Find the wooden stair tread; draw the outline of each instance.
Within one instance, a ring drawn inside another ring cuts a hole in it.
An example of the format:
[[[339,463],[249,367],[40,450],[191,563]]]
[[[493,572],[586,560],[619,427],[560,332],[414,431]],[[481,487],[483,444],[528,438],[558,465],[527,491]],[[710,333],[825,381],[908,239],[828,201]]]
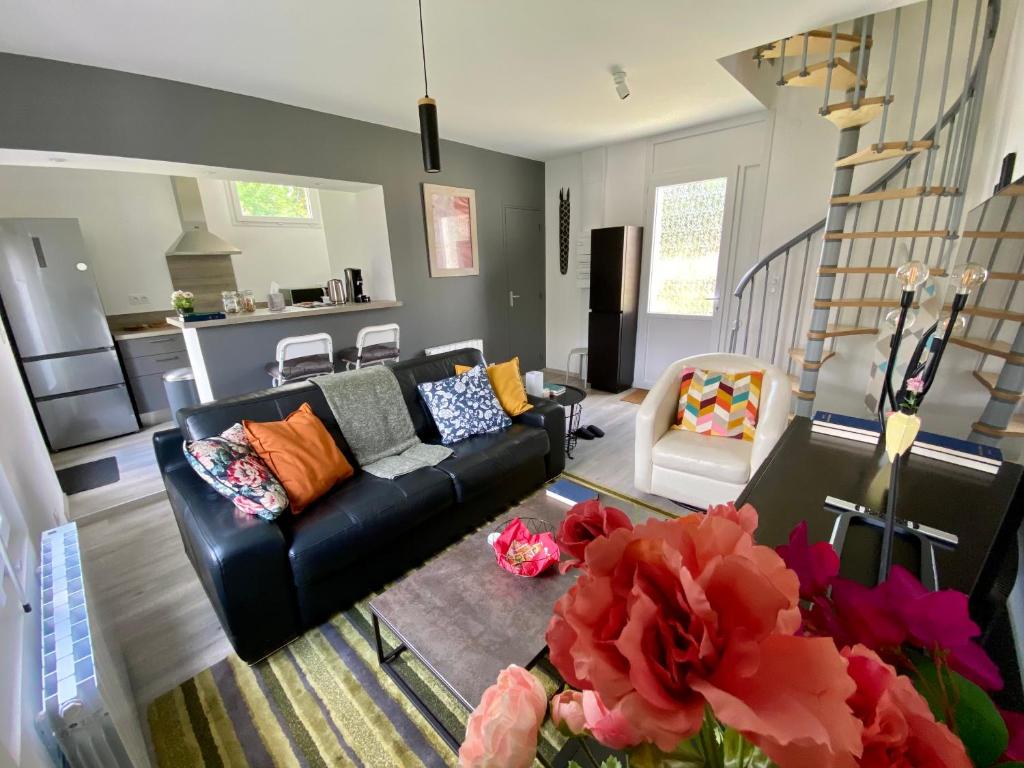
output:
[[[1024,195],[1024,184],[1011,184],[999,190],[998,195],[1005,196],[1020,196]]]
[[[862,99],[858,108],[854,110],[852,101],[847,101],[828,106],[827,110],[823,116],[841,130],[865,125],[880,116],[886,101],[885,97],[872,97]]]
[[[826,351],[822,360],[817,363],[808,364],[805,360],[805,348],[791,348],[787,351],[793,361],[802,367],[807,367],[812,370],[820,369],[824,364],[836,354],[834,351]]]
[[[1006,280],[1017,281],[1024,280],[1024,273],[1020,272],[990,272],[988,278],[990,280]]]
[[[853,267],[819,267],[818,272],[819,275],[862,274],[868,275],[873,274],[895,274],[897,267],[882,266],[876,267],[866,266],[864,267],[857,266]],[[946,275],[945,270],[938,268],[930,268],[930,276],[935,277],[942,277]]]
[[[963,347],[971,350],[1002,358],[1008,360],[1015,357],[1012,354],[1010,345],[1003,341],[972,337],[953,336],[950,340],[951,345]]]
[[[1024,239],[1024,231],[964,231],[962,235],[964,238],[985,239]]]
[[[807,74],[802,76],[802,70],[798,69],[785,74],[782,78],[784,85],[795,87],[824,87],[828,76],[828,61],[824,61],[807,65]],[[856,71],[848,61],[837,57],[834,61],[835,66],[832,71],[830,89],[848,90],[854,87],[856,83]],[[862,78],[860,87],[867,88],[867,81]]]
[[[1014,322],[1024,322],[1024,314],[1004,309],[993,308],[981,306],[967,306],[962,309],[960,314],[971,316],[975,316],[990,319],[995,319],[1008,320]],[[944,309],[949,310],[952,306],[947,304]]]
[[[877,334],[879,329],[877,327],[863,326],[854,326],[835,324],[829,324],[824,332],[808,332],[808,338],[813,339],[823,339],[848,336],[861,335],[873,335]]]
[[[822,309],[837,308],[894,308],[900,305],[899,299],[877,298],[864,298],[862,299],[849,299],[815,300],[813,303],[814,308]]]
[[[959,190],[955,187],[929,186],[931,187],[917,186],[918,187],[896,188],[874,192],[830,197],[831,205],[854,204],[867,202],[935,196],[950,196],[958,194]]]
[[[876,151],[877,145],[871,145],[835,162],[835,167],[840,168],[866,164],[905,156],[918,153],[931,148],[933,144],[931,140],[912,141],[910,148],[905,141],[884,142],[882,151]]]
[[[861,232],[827,232],[823,238],[828,241],[858,239],[918,238],[947,237],[949,233],[944,230],[901,230],[897,231]]]
[[[986,435],[994,437],[1024,437],[1024,414],[1015,414],[1011,419],[1006,429],[999,429],[976,421],[972,426],[973,430]]]
[[[975,371],[973,373],[974,378],[986,388],[993,397],[1009,402],[1016,402],[1024,398],[1024,394],[1018,394],[997,389],[996,385],[999,375],[997,372]]]
[[[806,45],[809,56],[816,55],[828,55],[831,49],[831,29],[817,29],[809,31]],[[837,33],[836,38],[835,54],[846,54],[860,47],[860,36],[847,33]],[[802,56],[805,45],[803,33],[786,38],[786,57],[795,56]],[[760,58],[765,59],[781,59],[781,41],[776,41],[760,51]],[[872,37],[867,37],[866,47],[870,48],[872,44]]]

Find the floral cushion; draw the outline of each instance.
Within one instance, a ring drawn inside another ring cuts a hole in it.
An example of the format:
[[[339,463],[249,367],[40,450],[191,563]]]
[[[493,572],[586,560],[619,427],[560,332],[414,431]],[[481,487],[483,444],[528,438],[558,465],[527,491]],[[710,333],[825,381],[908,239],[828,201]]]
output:
[[[477,365],[464,374],[434,382],[420,383],[418,388],[432,416],[442,438],[442,443],[447,445],[475,435],[498,431],[511,426],[511,420],[498,401],[483,365]]]
[[[235,424],[218,436],[184,443],[184,455],[194,470],[221,495],[231,500],[239,511],[273,521],[288,507],[288,497],[283,487],[264,462],[253,450],[249,444],[241,424]]]

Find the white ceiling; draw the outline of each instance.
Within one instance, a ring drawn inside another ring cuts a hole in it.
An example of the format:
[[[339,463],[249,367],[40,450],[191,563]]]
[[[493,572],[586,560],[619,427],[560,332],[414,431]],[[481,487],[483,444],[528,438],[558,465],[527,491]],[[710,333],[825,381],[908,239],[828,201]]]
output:
[[[717,59],[787,34],[898,5],[896,0],[661,0],[423,0],[431,94],[438,100],[441,135],[446,138],[541,160],[573,150],[670,130],[759,109],[760,104],[717,63]],[[212,87],[417,131],[416,99],[423,93],[416,0],[30,0],[0,0],[0,50],[145,74]],[[610,72],[614,64],[625,68],[633,96],[621,103],[615,93]]]

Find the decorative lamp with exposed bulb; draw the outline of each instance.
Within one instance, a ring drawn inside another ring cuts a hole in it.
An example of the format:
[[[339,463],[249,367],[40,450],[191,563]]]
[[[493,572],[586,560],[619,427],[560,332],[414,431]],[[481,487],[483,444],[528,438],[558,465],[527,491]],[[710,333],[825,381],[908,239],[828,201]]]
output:
[[[975,289],[981,286],[988,278],[988,270],[981,265],[973,262],[967,262],[954,268],[950,275],[950,283],[954,286],[957,295],[968,295]]]
[[[896,272],[896,279],[903,291],[915,292],[918,288],[925,283],[930,275],[930,269],[924,262],[918,261],[908,261],[900,266]]]

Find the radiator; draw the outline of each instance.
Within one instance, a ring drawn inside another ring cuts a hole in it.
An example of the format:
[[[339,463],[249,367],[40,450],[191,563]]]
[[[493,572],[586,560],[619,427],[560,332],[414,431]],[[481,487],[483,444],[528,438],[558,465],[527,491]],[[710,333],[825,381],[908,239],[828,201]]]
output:
[[[76,524],[70,523],[43,533],[41,550],[42,660],[43,709],[40,719],[53,733],[68,764],[73,768],[150,768],[149,757],[125,670],[116,645],[111,646],[90,603],[86,576],[83,572]]]
[[[471,339],[458,342],[426,348],[424,351],[426,355],[431,355],[449,351],[467,348],[474,348],[483,352],[483,339]]]

